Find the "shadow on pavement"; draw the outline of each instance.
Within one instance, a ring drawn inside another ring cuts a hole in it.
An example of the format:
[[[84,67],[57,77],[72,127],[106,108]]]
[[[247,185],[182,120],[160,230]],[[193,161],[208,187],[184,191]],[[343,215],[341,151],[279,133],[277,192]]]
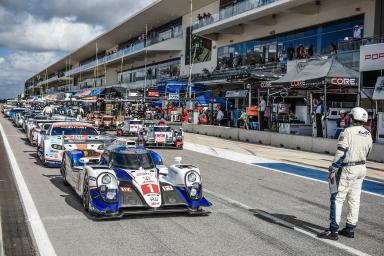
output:
[[[288,215],[276,213],[269,213],[262,210],[257,209],[254,209],[250,210],[254,215],[256,217],[267,222],[279,225],[290,229],[294,229],[296,227],[300,228],[314,234],[318,234],[318,232],[324,229],[324,227],[308,222],[298,219],[296,216],[292,215]]]

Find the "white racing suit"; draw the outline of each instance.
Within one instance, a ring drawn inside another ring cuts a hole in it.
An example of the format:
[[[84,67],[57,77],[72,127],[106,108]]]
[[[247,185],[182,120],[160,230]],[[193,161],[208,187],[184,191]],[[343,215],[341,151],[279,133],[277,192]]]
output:
[[[347,225],[346,227],[351,229],[355,228],[358,220],[361,190],[363,181],[366,174],[366,159],[372,147],[372,141],[371,134],[368,130],[361,126],[353,126],[345,129],[341,134],[339,138],[333,163],[329,170],[336,172],[336,180],[338,187],[337,193],[331,194],[330,219],[330,229],[333,231],[338,231],[340,222],[343,203],[347,198],[348,206]]]

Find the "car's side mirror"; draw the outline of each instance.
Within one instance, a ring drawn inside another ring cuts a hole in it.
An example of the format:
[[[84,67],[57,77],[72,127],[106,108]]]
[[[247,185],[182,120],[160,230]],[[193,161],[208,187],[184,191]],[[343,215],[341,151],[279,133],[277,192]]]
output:
[[[89,163],[89,159],[87,158],[80,158],[79,162],[85,165]]]
[[[180,164],[182,160],[182,157],[175,157],[174,160],[177,164]]]
[[[168,174],[168,168],[166,166],[160,165],[155,167],[159,170],[159,174],[165,176],[169,175]]]

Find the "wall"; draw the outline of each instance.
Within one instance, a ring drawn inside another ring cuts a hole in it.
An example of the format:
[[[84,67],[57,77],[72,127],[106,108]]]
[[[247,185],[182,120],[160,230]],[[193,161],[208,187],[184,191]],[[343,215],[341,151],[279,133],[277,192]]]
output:
[[[184,122],[182,125],[184,131],[187,132],[236,140],[253,143],[273,146],[319,153],[334,154],[336,150],[336,140],[332,139],[320,138],[305,136],[282,134],[270,132],[264,132],[234,128],[203,125],[185,124]],[[374,144],[372,151],[369,156],[369,160],[380,162],[384,162],[384,144]]]

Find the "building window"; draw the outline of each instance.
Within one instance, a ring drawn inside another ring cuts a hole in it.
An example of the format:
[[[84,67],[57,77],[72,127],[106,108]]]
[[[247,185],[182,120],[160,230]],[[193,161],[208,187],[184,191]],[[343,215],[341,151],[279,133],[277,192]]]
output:
[[[221,47],[218,50],[218,67],[234,67],[246,65],[253,65],[277,62],[294,59],[310,57],[316,55],[329,54],[333,50],[337,50],[337,45],[340,40],[353,37],[353,29],[355,25],[364,26],[364,17],[361,15],[324,24],[280,34],[260,39],[252,40],[232,45]]]

